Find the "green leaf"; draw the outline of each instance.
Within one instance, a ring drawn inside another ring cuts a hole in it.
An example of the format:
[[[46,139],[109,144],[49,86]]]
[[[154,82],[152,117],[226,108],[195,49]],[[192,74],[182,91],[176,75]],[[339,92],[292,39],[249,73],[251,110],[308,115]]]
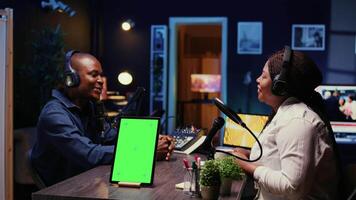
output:
[[[241,173],[242,175],[242,170],[237,164],[235,161],[235,158],[231,156],[226,156],[217,160],[218,166],[219,164],[219,170],[221,177],[230,178],[237,180],[243,179],[242,178]]]

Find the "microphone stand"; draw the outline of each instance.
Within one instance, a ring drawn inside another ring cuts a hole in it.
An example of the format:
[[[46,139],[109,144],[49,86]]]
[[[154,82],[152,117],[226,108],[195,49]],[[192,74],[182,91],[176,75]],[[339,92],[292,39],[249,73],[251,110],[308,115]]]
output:
[[[214,148],[212,144],[209,148],[208,146],[207,150],[200,150],[200,153],[204,155],[206,155],[207,160],[212,160],[214,159],[214,155],[216,151],[217,151],[215,147]],[[207,147],[203,147],[202,149],[206,149],[206,148]]]
[[[214,146],[213,145],[213,139],[217,132],[222,128],[225,123],[225,120],[221,117],[216,117],[218,118],[214,119],[212,127],[208,133],[206,138],[204,142],[201,147],[202,147],[201,153],[206,155],[208,160],[210,160],[214,159],[214,155],[216,151]]]

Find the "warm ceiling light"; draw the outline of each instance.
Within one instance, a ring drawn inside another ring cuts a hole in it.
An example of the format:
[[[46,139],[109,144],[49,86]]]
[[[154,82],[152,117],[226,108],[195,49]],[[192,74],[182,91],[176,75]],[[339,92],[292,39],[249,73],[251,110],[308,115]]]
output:
[[[128,72],[121,72],[118,76],[118,80],[120,84],[124,85],[128,85],[132,83],[133,79],[132,75]]]
[[[133,21],[129,19],[129,20],[124,21],[121,25],[121,27],[124,31],[128,31],[132,29],[134,26],[134,22]]]

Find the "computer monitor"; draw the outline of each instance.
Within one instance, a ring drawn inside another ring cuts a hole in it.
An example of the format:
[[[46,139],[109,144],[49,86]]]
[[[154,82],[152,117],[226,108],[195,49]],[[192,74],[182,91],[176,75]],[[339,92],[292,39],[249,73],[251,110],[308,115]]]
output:
[[[315,90],[320,93],[324,101],[327,114],[332,126],[333,131],[336,133],[356,133],[356,85],[319,85]]]
[[[198,92],[204,94],[203,99],[195,99],[193,100],[204,101],[210,101],[208,97],[208,94],[211,93],[216,93],[220,92],[221,88],[221,75],[217,74],[191,74],[191,91],[194,92]]]
[[[230,118],[226,118],[226,122],[224,132],[223,144],[226,146],[241,147],[250,149],[256,141],[255,140],[253,136],[245,129],[231,120]],[[268,115],[248,114],[238,114],[239,116],[242,120],[253,133],[257,136],[260,134],[268,119]]]
[[[221,75],[217,74],[191,74],[191,90],[192,92],[211,93],[220,92],[221,88]]]

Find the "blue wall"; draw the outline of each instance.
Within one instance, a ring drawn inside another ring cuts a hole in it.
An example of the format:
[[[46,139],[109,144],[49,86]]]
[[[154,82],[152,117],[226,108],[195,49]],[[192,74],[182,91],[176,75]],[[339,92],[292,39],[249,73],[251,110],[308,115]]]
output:
[[[193,1],[181,0],[176,2],[159,0],[153,1],[144,1],[132,0],[130,1],[103,1],[98,4],[98,13],[100,20],[101,39],[100,56],[106,73],[109,77],[109,88],[116,89],[123,92],[132,91],[138,86],[149,88],[149,57],[150,25],[155,24],[164,24],[168,25],[169,17],[184,16],[194,17],[211,16],[226,16],[228,20],[228,104],[236,110],[255,113],[268,113],[270,109],[258,102],[256,94],[256,85],[255,80],[259,75],[264,64],[269,55],[287,45],[291,45],[291,24],[325,24],[327,32],[330,21],[330,1],[318,0],[312,1],[308,0],[292,1],[283,0],[271,1],[259,1],[255,0],[245,1],[215,1],[211,0],[199,1]],[[237,42],[237,25],[238,21],[263,21],[263,55],[240,55],[236,54]],[[118,85],[116,79],[118,72],[127,68],[135,75],[135,81],[132,86],[126,88]],[[326,51],[307,52],[316,62],[323,71],[326,67],[328,42],[326,34]],[[120,30],[120,22],[127,18],[132,18],[137,24],[132,32],[124,32]],[[252,75],[252,84],[248,86],[243,85],[243,77],[249,70]]]
[[[31,31],[40,29],[47,26],[54,27],[59,23],[65,33],[66,49],[78,49],[82,51],[89,51],[98,57],[103,65],[104,71],[108,78],[109,89],[119,91],[124,94],[129,91],[134,91],[137,86],[143,86],[149,90],[149,72],[150,28],[151,24],[164,24],[168,25],[169,17],[186,16],[198,17],[207,16],[211,17],[218,16],[224,16],[228,18],[228,89],[228,104],[235,109],[243,112],[262,113],[270,112],[267,106],[259,103],[256,96],[256,86],[255,79],[259,74],[268,56],[280,49],[286,44],[291,45],[291,24],[325,24],[327,30],[325,51],[307,52],[315,60],[324,73],[327,73],[328,47],[328,31],[330,27],[331,0],[302,0],[298,1],[288,0],[260,1],[255,0],[245,1],[226,1],[200,0],[190,1],[186,0],[174,1],[153,0],[149,1],[142,1],[134,0],[128,1],[104,0],[78,1],[62,0],[77,11],[77,15],[71,18],[64,14],[46,11],[40,8],[40,0],[24,0],[20,1],[6,0],[0,3],[1,8],[8,6],[14,8],[14,65],[20,66],[28,62],[31,58],[29,45],[31,40]],[[263,21],[263,55],[240,55],[236,54],[237,42],[237,25],[238,21]],[[131,86],[127,87],[120,86],[117,82],[117,73],[123,70],[128,70],[134,74],[135,81]],[[22,112],[15,115],[16,121],[21,121],[19,127],[37,122],[37,112],[31,117]],[[119,25],[126,18],[132,18],[136,24],[132,32],[122,32]],[[248,86],[243,85],[243,77],[249,70],[252,75],[252,84]],[[148,97],[142,106],[148,109]],[[30,118],[34,120],[24,124],[21,122]]]

